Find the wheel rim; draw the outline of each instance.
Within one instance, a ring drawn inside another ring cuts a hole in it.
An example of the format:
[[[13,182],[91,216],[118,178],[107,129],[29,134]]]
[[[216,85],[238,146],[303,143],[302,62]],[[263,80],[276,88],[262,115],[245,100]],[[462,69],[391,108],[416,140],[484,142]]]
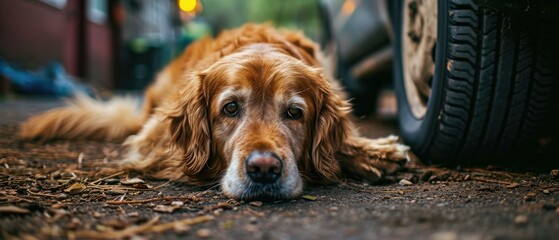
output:
[[[404,0],[403,11],[403,19],[401,36],[402,38],[402,63],[404,79],[404,85],[409,106],[412,113],[415,117],[419,119],[424,117],[427,110],[427,105],[431,91],[431,85],[435,69],[434,54],[437,35],[437,0]]]

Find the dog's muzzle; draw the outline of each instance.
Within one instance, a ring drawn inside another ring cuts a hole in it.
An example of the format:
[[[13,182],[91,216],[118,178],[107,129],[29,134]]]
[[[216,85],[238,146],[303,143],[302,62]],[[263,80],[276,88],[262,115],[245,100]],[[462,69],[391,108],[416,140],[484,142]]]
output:
[[[245,161],[245,166],[246,172],[249,177],[253,182],[263,184],[272,184],[278,181],[281,176],[283,165],[281,159],[275,154],[271,152],[266,152],[254,151],[249,155]]]
[[[244,160],[244,162],[238,161],[233,162],[238,163],[230,166],[222,180],[222,190],[229,196],[237,199],[246,200],[275,201],[278,200],[291,199],[301,195],[303,183],[301,178],[298,173],[297,166],[292,164],[273,152],[269,151],[259,151],[258,150],[250,153]],[[239,177],[240,170],[243,174],[245,177]]]

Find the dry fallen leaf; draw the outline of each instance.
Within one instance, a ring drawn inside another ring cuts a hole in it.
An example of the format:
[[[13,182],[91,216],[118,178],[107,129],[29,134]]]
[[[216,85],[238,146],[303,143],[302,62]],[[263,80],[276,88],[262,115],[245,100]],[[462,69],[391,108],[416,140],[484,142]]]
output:
[[[94,215],[92,216],[96,218],[100,218],[104,215],[102,213],[95,211],[94,211],[92,215]]]
[[[535,200],[535,199],[537,195],[537,194],[533,192],[529,192],[524,198],[525,201],[531,201]]]
[[[82,223],[78,218],[74,217],[70,220],[70,222],[65,226],[69,229],[77,229],[80,225],[81,227]]]
[[[35,174],[35,179],[40,180],[48,179],[47,178],[47,176],[42,174]]]
[[[168,206],[164,205],[157,205],[153,210],[157,212],[161,212],[172,213],[176,210],[181,208],[181,206],[172,205]]]
[[[211,236],[211,230],[204,228],[205,229],[200,229],[196,232],[196,236],[200,238],[207,238]]]
[[[521,225],[526,225],[528,223],[528,219],[527,216],[523,215],[518,215],[517,217],[516,215],[514,222],[516,223],[514,224]]]
[[[410,186],[414,184],[410,181],[406,179],[401,179],[399,183],[399,185],[404,186]]]
[[[102,229],[105,231],[78,231],[69,233],[74,237],[77,238],[82,238],[111,239],[124,238],[139,234],[140,233],[144,233],[148,229],[154,225],[159,221],[159,217],[157,216],[149,221],[141,225],[137,225],[131,226],[123,230],[114,231],[110,229]],[[99,230],[99,227],[96,228]]]
[[[22,208],[15,206],[11,205],[9,206],[0,206],[0,213],[5,213],[22,214],[27,214],[31,212],[27,209]]]
[[[120,182],[121,184],[130,186],[137,189],[150,189],[153,187],[147,184],[146,184],[144,180],[137,178],[131,178],[133,179],[121,180]]]
[[[172,227],[175,232],[176,233],[180,234],[189,232],[191,228],[189,225],[176,225]]]
[[[317,199],[317,197],[316,196],[308,195],[303,195],[302,198],[306,200],[312,201],[316,201]]]
[[[138,178],[133,178],[131,179],[123,180],[119,181],[122,183],[120,184],[126,185],[130,185],[141,184],[145,183],[144,181]]]
[[[86,189],[86,187],[83,183],[77,182],[76,182],[64,190],[64,192],[66,192],[70,194],[76,194],[81,192]]]
[[[138,189],[151,189],[152,187],[152,186],[145,183],[135,183],[137,184],[133,184],[132,187]]]
[[[122,180],[115,178],[111,178],[103,180],[104,183],[109,185],[113,185],[118,183]]]
[[[234,208],[233,205],[230,204],[226,202],[219,202],[216,207],[222,209],[226,210],[230,210]],[[262,202],[259,203],[260,205],[258,206],[262,206]],[[258,202],[256,203],[257,204],[258,204]]]
[[[164,223],[150,227],[148,230],[150,232],[160,233],[171,229],[177,230],[178,229],[183,229],[188,228],[185,226],[188,226],[208,221],[213,220],[213,216],[203,215],[205,216],[201,216],[193,218],[179,220],[171,222]]]
[[[223,223],[221,226],[223,229],[231,229],[235,227],[233,226],[235,226],[233,221],[229,220],[224,222]]]
[[[57,204],[53,204],[51,207],[54,209],[60,209],[66,207],[66,204],[62,203],[55,203]]]
[[[263,205],[263,202],[261,201],[253,201],[248,203],[253,206],[259,207]]]

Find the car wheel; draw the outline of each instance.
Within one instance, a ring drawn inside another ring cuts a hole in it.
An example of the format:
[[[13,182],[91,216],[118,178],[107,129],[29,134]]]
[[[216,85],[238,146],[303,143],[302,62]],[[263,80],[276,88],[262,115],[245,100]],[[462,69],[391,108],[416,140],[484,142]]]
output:
[[[394,6],[393,18],[395,58],[394,66],[395,84],[398,100],[400,129],[404,140],[423,161],[433,164],[474,164],[504,163],[517,154],[533,147],[551,100],[553,83],[556,76],[550,60],[552,56],[546,49],[549,39],[544,37],[552,28],[542,20],[513,15],[479,6],[475,0],[443,0],[439,1],[415,0],[399,0]]]

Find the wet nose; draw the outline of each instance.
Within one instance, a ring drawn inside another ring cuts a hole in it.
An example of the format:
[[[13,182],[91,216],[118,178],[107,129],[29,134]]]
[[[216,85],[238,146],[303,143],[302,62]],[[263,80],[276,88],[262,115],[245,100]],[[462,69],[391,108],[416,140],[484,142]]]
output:
[[[267,184],[276,182],[281,175],[282,169],[282,163],[279,157],[275,154],[271,152],[262,152],[256,151],[251,153],[245,162],[245,166],[247,174],[252,181],[259,183],[263,183]]]

